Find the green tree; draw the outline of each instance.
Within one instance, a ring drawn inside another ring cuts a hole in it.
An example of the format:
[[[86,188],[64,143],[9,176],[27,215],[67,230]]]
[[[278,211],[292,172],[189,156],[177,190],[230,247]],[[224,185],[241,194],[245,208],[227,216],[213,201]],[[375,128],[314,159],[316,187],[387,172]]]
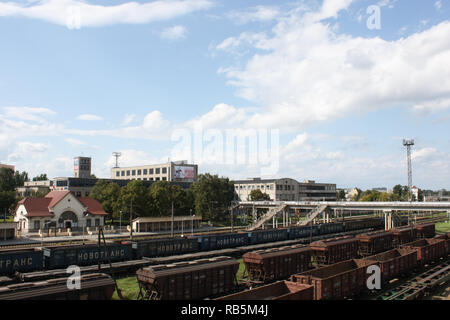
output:
[[[14,171],[8,168],[0,168],[0,191],[14,191],[15,189]]]
[[[120,188],[117,184],[113,182],[109,183],[103,180],[99,180],[95,185],[89,195],[89,197],[93,198],[100,202],[104,210],[109,213],[114,223],[114,218],[119,217],[118,202],[119,197],[120,193]]]
[[[148,195],[147,194],[147,189],[140,180],[135,180],[130,182],[120,190],[120,194],[117,203],[117,210],[123,212],[122,216],[130,218],[131,207],[133,214],[133,219],[139,216],[149,216],[151,211],[149,207]]]
[[[29,181],[28,174],[28,173],[24,171],[25,172],[19,173],[21,172],[17,171],[14,174],[14,179],[16,188],[17,187],[23,187],[25,182]]]
[[[267,193],[263,193],[260,189],[255,189],[251,191],[249,197],[248,195],[248,200],[251,201],[267,201],[271,200],[269,195]]]
[[[44,181],[48,180],[47,175],[48,174],[40,174],[40,175],[33,178],[33,181]]]
[[[196,214],[202,215],[203,220],[218,221],[223,221],[227,220],[228,208],[231,202],[234,198],[234,184],[227,178],[220,178],[216,175],[207,174],[200,174],[195,182],[191,186],[195,199],[195,208]]]
[[[338,201],[345,200],[346,198],[345,190],[343,189],[339,189],[337,192],[337,199]]]
[[[157,181],[151,185],[148,191],[148,196],[150,201],[149,206],[151,209],[151,216],[167,216],[171,214],[171,209],[172,199],[174,199],[174,212],[176,207],[175,200],[176,197],[172,194],[171,186],[169,182],[165,181]],[[174,193],[179,193],[179,190],[174,190]],[[177,186],[173,186],[174,188]]]

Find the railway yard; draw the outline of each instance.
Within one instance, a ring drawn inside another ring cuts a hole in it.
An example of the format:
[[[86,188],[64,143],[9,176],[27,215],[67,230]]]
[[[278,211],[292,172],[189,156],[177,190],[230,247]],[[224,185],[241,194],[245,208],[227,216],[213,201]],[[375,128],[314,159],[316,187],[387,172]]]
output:
[[[441,222],[442,218],[420,219],[415,224],[407,225],[409,219],[402,219],[401,226],[385,231],[383,218],[374,217],[338,222],[251,231],[240,230],[235,232],[218,231],[214,233],[199,233],[186,237],[171,237],[136,238],[131,241],[120,238],[106,241],[79,243],[47,243],[42,248],[35,245],[17,246],[5,246],[0,249],[0,300],[45,299],[77,300],[81,299],[94,300],[124,299],[135,300],[345,300],[395,300],[432,299],[436,295],[441,299],[448,299],[448,282],[450,278],[449,244],[450,240],[449,223]],[[67,266],[79,266],[81,287],[75,290],[66,285],[68,277]],[[370,273],[367,268],[377,266],[380,274],[379,281],[381,288],[368,288]]]

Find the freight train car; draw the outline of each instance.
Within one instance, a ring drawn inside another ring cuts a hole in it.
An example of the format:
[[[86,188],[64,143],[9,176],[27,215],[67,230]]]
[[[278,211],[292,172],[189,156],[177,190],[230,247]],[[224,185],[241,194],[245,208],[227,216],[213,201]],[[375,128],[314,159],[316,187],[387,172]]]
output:
[[[199,244],[197,238],[170,238],[166,239],[145,240],[137,241],[132,242],[132,247],[133,251],[134,259],[140,259],[143,257],[158,257],[176,255],[185,254],[199,251]]]
[[[103,244],[100,248],[96,245],[72,246],[47,247],[43,249],[46,269],[51,269],[64,268],[71,265],[83,266],[88,265],[94,265],[99,262],[113,262],[131,260],[132,258],[132,250],[131,243],[107,243],[105,247]]]
[[[424,265],[434,261],[438,261],[441,257],[445,257],[447,254],[446,241],[442,239],[421,239],[416,241],[402,245],[401,244],[400,248],[408,248],[417,251],[417,256],[418,262],[422,265]]]
[[[313,270],[291,276],[291,281],[314,286],[314,300],[325,300],[340,299],[357,295],[365,288],[367,279],[366,268],[372,263],[367,261],[353,259],[341,262],[328,266],[323,267]]]
[[[44,269],[44,264],[43,253],[41,249],[35,248],[36,249],[8,250],[4,250],[0,251],[0,275],[12,274],[16,272],[26,272],[34,270],[40,270]]]
[[[286,278],[295,273],[299,273],[311,269],[311,259],[312,251],[309,247],[301,245],[295,245],[293,246],[285,247],[249,252],[243,255],[243,261],[245,265],[249,280],[252,282],[264,282]]]
[[[315,263],[319,266],[327,265],[350,259],[357,257],[358,253],[358,248],[359,242],[356,238],[349,236],[345,237],[332,239],[322,240],[311,243],[310,246],[313,251],[313,259]]]
[[[233,248],[247,245],[249,242],[249,235],[246,233],[228,233],[226,234],[211,235],[201,236],[198,237],[199,249],[200,251],[219,250],[227,248]]]
[[[435,236],[435,223],[428,223],[426,224],[417,224],[416,223],[415,228],[417,231],[417,238],[431,238]]]
[[[342,223],[330,223],[320,224],[319,227],[319,233],[320,235],[324,235],[332,233],[341,233],[345,231],[344,228],[344,223],[340,222]]]
[[[236,274],[240,265],[235,259],[228,257],[217,257],[215,258],[198,260],[187,262],[181,262],[168,265],[163,265],[153,266],[141,269],[136,272],[136,276],[140,287],[140,298],[148,300],[186,300],[199,299],[228,293],[237,287]]]
[[[260,244],[270,242],[283,241],[288,239],[288,230],[286,229],[270,229],[268,230],[263,230],[248,232],[249,242],[248,244],[252,245],[255,244]]]
[[[355,237],[359,240],[359,255],[364,257],[365,256],[369,256],[374,255],[381,252],[389,250],[393,248],[393,233],[386,231],[376,231],[372,232],[363,234],[359,234]]]
[[[412,226],[406,226],[404,227],[400,227],[392,229],[390,231],[393,235],[394,236],[393,241],[393,246],[395,247],[399,247],[400,245],[408,243],[414,241],[417,237],[417,229],[416,229]]]
[[[306,238],[311,236],[313,237],[319,235],[319,225],[314,225],[312,226],[308,226],[290,227],[287,229],[288,233],[288,239],[291,240],[302,238]]]
[[[417,251],[407,248],[402,248],[400,249],[395,249],[362,259],[363,260],[368,262],[379,266],[381,273],[381,280],[385,283],[403,274],[406,274],[412,271],[417,265],[418,260],[417,255]]]
[[[42,281],[27,283],[14,284],[1,288],[0,293],[0,300],[110,300],[115,290],[115,285],[114,281],[109,275],[103,274],[91,274],[89,275],[84,275],[80,277],[80,287],[77,289],[70,289],[67,285],[67,278],[60,278]]]

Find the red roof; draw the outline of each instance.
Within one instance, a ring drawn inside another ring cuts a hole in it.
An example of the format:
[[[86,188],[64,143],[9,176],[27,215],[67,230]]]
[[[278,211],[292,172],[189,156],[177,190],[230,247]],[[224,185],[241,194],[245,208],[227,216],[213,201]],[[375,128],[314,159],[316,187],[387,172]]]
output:
[[[22,204],[25,206],[27,212],[27,216],[32,217],[40,217],[55,216],[50,210],[52,208],[63,199],[71,192],[69,191],[52,191],[43,198],[25,198],[18,202],[18,206]],[[83,206],[87,208],[87,213],[94,215],[108,215],[103,209],[101,204],[96,200],[92,198],[77,198]]]
[[[25,198],[20,201],[19,201],[18,205],[23,204],[25,207],[27,212],[27,216],[36,217],[40,217],[53,216],[53,215],[49,210],[49,205],[52,199],[48,198]]]
[[[86,208],[87,206],[87,211],[89,214],[96,215],[106,215],[109,213],[106,213],[102,207],[102,205],[96,200],[92,198],[86,197],[79,197],[81,198],[77,198]]]
[[[52,191],[46,195],[45,198],[51,198],[51,201],[49,205],[49,209],[53,207],[58,203],[66,196],[71,192],[69,191]]]

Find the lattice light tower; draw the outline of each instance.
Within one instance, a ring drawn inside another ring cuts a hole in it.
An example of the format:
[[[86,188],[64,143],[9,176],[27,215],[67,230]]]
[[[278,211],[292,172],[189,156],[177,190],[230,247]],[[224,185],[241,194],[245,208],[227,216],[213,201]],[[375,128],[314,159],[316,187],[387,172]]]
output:
[[[122,155],[120,152],[113,152],[113,155],[116,159],[116,163],[114,168],[118,168],[119,167],[118,162],[119,157]]]
[[[403,145],[406,147],[407,151],[407,160],[408,180],[408,195],[409,201],[412,201],[412,176],[411,157],[411,146],[415,145],[414,144],[414,140],[411,139],[409,140],[404,139],[403,141]]]

